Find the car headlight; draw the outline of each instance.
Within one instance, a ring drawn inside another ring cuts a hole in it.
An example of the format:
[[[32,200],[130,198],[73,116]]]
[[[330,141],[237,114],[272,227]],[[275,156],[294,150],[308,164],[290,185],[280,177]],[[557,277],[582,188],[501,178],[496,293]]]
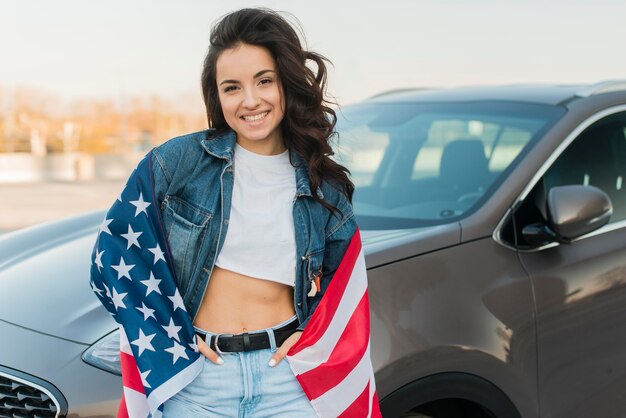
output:
[[[82,360],[91,365],[106,371],[117,375],[121,375],[120,355],[120,340],[119,329],[107,335],[96,342],[83,352],[82,357],[81,355]]]

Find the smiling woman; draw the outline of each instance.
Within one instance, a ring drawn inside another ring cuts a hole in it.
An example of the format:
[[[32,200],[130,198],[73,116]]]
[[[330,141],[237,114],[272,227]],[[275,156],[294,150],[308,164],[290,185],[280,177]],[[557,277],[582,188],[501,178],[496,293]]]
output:
[[[213,29],[202,76],[202,83],[210,130],[173,139],[152,150],[131,176],[123,193],[108,213],[93,252],[92,287],[121,326],[122,370],[138,368],[144,383],[124,391],[129,405],[143,389],[152,416],[252,416],[293,417],[380,416],[369,350],[369,307],[364,256],[351,202],[354,188],[347,169],[330,158],[334,153],[329,143],[337,118],[325,99],[326,68],[323,56],[304,50],[294,28],[278,14],[267,9],[244,9],[224,16]],[[134,285],[132,275],[149,278]],[[136,361],[136,368],[123,366]]]

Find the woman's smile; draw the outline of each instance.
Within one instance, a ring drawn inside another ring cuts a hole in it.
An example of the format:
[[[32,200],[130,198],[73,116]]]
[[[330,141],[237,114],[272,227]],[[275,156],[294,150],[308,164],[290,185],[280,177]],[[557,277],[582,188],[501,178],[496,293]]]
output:
[[[266,116],[268,115],[269,111],[265,111],[267,112],[264,112],[252,115],[243,115],[241,118],[245,120],[247,122],[259,122],[265,119]]]

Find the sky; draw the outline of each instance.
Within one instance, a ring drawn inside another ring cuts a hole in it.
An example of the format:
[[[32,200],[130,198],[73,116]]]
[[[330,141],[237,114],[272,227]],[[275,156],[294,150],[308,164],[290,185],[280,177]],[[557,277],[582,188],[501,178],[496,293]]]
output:
[[[386,90],[399,88],[524,83],[590,83],[610,79],[626,79],[626,1],[532,0],[517,1],[497,0],[389,0],[385,1],[347,0],[290,1],[280,0],[257,2],[238,0],[0,0],[0,89],[9,90],[22,86],[40,89],[64,99],[87,98],[114,98],[123,95],[156,95],[164,97],[194,97],[202,107],[199,79],[211,24],[225,13],[244,7],[264,6],[293,14],[300,22],[309,48],[328,57],[334,64],[329,70],[329,92],[342,104],[350,104]]]

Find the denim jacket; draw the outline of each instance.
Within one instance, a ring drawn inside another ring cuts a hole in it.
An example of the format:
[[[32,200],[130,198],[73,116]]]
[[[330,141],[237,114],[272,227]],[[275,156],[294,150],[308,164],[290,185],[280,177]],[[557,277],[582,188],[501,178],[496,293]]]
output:
[[[231,206],[233,185],[233,152],[236,140],[234,132],[208,130],[171,139],[151,151],[155,198],[159,205],[174,264],[174,275],[185,306],[193,321],[199,309],[215,262],[224,242],[228,227]],[[294,306],[302,331],[316,308],[340,262],[357,227],[351,205],[343,193],[324,181],[316,191],[317,195],[337,208],[342,212],[334,214],[313,199],[306,163],[300,155],[290,149],[290,157],[296,173],[296,193],[293,204],[296,250],[296,276],[294,294]],[[312,296],[307,296],[315,284],[314,279],[320,274],[321,289]]]

